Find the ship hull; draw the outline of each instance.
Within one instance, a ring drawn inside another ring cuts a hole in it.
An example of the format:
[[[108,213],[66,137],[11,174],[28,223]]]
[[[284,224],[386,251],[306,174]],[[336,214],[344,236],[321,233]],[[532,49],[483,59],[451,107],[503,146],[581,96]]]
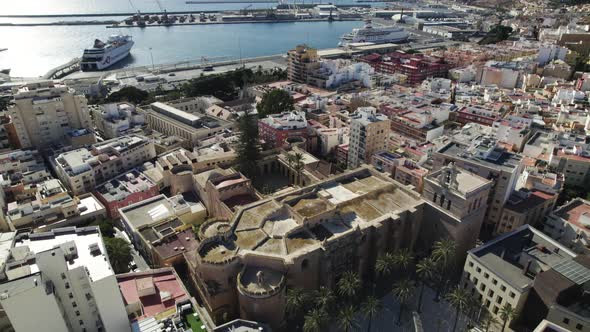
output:
[[[81,71],[99,71],[107,69],[119,62],[128,56],[135,42],[131,41],[126,43],[126,44],[111,50],[105,53],[103,57],[100,61],[84,62],[81,63]]]

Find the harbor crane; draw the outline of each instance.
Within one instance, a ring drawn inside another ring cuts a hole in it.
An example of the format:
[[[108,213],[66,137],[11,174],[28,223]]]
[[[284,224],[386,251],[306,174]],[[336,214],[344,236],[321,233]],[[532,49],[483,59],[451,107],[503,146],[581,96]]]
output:
[[[248,9],[252,7],[254,5],[250,4],[248,6],[244,7],[241,11],[242,15],[248,15]]]

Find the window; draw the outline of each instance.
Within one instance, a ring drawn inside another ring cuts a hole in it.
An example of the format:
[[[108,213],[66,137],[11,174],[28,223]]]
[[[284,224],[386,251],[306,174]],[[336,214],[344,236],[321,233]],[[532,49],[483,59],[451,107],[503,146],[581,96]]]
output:
[[[66,277],[65,273],[61,273],[61,277],[63,279],[61,280],[66,279]]]
[[[473,267],[474,266],[473,262],[469,261],[468,265],[469,263],[469,267]]]
[[[79,320],[79,325],[83,325],[83,320]]]
[[[75,311],[76,316],[80,316],[80,312],[79,311]]]
[[[65,283],[65,288],[68,289],[70,288],[70,286],[68,282]]]
[[[563,321],[564,324],[568,325],[570,321],[569,318],[564,318]]]
[[[71,300],[73,298],[73,294],[71,293],[68,294],[68,295]]]
[[[488,296],[492,298],[493,298],[494,294],[494,291],[490,289],[488,293]]]
[[[89,293],[86,293],[85,296],[87,300],[90,300],[92,297],[93,296]]]
[[[478,273],[481,273],[481,268],[478,267],[476,270]]]
[[[511,292],[510,291],[509,295],[512,299],[513,298],[515,297],[515,293]]]
[[[473,279],[474,285],[477,285],[478,281],[478,279],[476,278]]]
[[[489,274],[488,273],[484,273],[484,278],[488,279],[489,278]]]
[[[481,292],[482,291],[485,291],[486,287],[486,286],[483,282],[480,287]]]
[[[500,291],[505,291],[506,289],[507,288],[503,285],[501,285],[500,289],[502,290]]]
[[[498,296],[496,302],[497,304],[501,304],[503,299],[502,297]]]
[[[494,306],[493,313],[496,314],[497,314],[499,310],[498,306]]]
[[[576,327],[577,330],[582,330],[583,329],[583,325],[581,324],[577,324]]]
[[[493,285],[497,285],[497,280],[496,279],[492,279],[492,281]]]
[[[76,308],[77,307],[77,303],[76,302],[72,302],[72,307]]]

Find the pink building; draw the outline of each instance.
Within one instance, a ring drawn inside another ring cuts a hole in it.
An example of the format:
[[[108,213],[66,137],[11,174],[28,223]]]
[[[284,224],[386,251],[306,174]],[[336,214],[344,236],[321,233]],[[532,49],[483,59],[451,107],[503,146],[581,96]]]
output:
[[[120,217],[118,209],[147,199],[159,195],[159,190],[156,184],[137,169],[132,170],[113,179],[98,186],[94,193],[98,200],[104,205],[107,210],[107,214],[109,218],[116,219]]]
[[[308,134],[306,117],[304,112],[297,112],[293,111],[274,115],[270,115],[258,121],[259,129],[259,137],[271,147],[276,148],[283,146],[286,139],[293,137],[300,137],[307,138],[307,132]]]

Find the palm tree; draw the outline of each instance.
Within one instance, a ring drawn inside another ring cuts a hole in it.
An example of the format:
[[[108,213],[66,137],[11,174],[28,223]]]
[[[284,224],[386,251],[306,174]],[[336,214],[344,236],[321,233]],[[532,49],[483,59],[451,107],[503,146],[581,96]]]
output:
[[[335,298],[335,296],[332,291],[332,290],[324,286],[321,286],[320,289],[315,292],[315,303],[319,308],[324,309],[328,313],[330,308],[334,302]]]
[[[395,266],[395,258],[393,254],[389,253],[386,253],[379,256],[376,261],[375,268],[376,271],[379,276],[385,277],[385,278],[390,276]]]
[[[441,271],[439,278],[439,282],[437,287],[437,291],[435,299],[438,301],[441,292],[444,284],[448,279],[448,274],[451,270],[452,265],[456,254],[457,247],[455,242],[451,238],[447,238],[442,240],[435,242],[433,249],[432,256],[434,260],[437,264]]]
[[[488,332],[492,326],[499,324],[499,321],[495,316],[491,315],[486,315],[486,316],[482,322],[481,325],[482,328],[484,328],[485,332]]]
[[[306,308],[309,303],[309,296],[303,289],[299,288],[291,288],[287,290],[286,299],[286,309],[288,314],[291,319],[298,320],[295,318],[300,317],[300,315],[304,312]]]
[[[406,249],[401,249],[403,250],[396,251],[393,256],[393,260],[397,268],[401,271],[405,273],[412,262],[414,258],[413,257],[410,251]]]
[[[368,319],[368,326],[367,331],[369,332],[371,331],[372,319],[382,310],[382,306],[381,302],[377,297],[373,296],[368,296],[364,303],[361,306],[361,312],[364,317]]]
[[[361,287],[361,282],[359,276],[355,273],[351,271],[346,271],[341,277],[337,284],[338,294],[348,297],[350,299],[354,297],[359,291]]]
[[[290,154],[290,155],[292,159],[292,164],[291,166],[294,170],[297,177],[296,183],[297,181],[297,183],[301,181],[301,173],[304,168],[305,164],[303,163],[304,157],[305,156],[301,153],[297,152],[298,153]]]
[[[403,311],[405,308],[407,301],[412,294],[414,290],[414,286],[412,282],[408,279],[401,279],[395,283],[391,293],[396,297],[400,304],[400,308],[398,316],[397,325],[401,325],[401,320]]]
[[[318,332],[322,331],[323,326],[327,318],[326,312],[319,308],[315,308],[306,315],[304,320],[303,331],[306,332]]]
[[[421,260],[416,266],[416,272],[421,282],[421,288],[419,298],[418,307],[417,312],[421,312],[422,299],[425,286],[427,282],[433,279],[436,269],[436,263],[432,257],[428,257]]]
[[[432,256],[436,262],[441,264],[442,267],[446,269],[452,262],[455,256],[457,248],[456,244],[453,240],[449,238],[445,238],[445,239],[435,242],[433,249]]]
[[[517,312],[510,304],[506,303],[500,310],[500,317],[502,321],[502,332],[504,332],[506,326],[508,322],[512,320],[517,316]]]
[[[452,330],[454,332],[456,329],[457,324],[460,313],[467,307],[469,300],[469,294],[464,288],[458,287],[446,295],[446,298],[453,307],[455,307],[456,312],[455,313],[455,317]]]
[[[353,305],[347,305],[339,310],[337,317],[338,322],[338,326],[342,328],[346,332],[348,332],[353,329],[357,327],[358,325],[355,318],[355,309]]]

